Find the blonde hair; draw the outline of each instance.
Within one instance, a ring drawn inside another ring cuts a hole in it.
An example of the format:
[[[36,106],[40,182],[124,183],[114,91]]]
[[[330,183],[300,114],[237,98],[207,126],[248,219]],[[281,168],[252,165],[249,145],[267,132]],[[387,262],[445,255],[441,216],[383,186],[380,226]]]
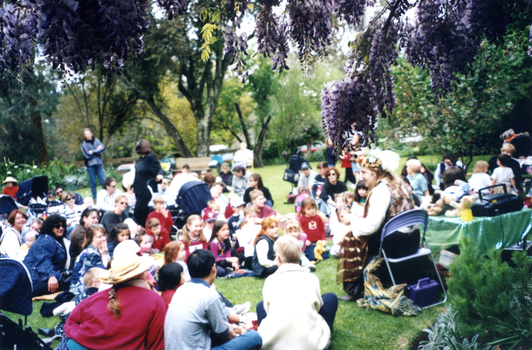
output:
[[[125,199],[128,203],[129,205],[129,201],[128,199],[125,195],[121,194],[117,196],[115,200],[115,204],[119,203],[122,199]]]
[[[220,207],[219,203],[215,200],[214,199],[207,202],[208,207],[212,208],[213,209],[220,209]]]
[[[489,165],[488,162],[481,160],[480,160],[476,162],[473,171],[475,173],[485,173],[489,169]]]
[[[300,194],[304,191],[310,192],[309,187],[305,185],[301,185],[297,187],[297,191],[299,195]]]
[[[190,245],[191,241],[190,235],[190,231],[188,230],[187,226],[191,224],[195,221],[198,220],[202,223],[201,217],[198,215],[194,214],[194,215],[189,216],[185,224],[182,229],[182,240],[185,245],[186,246]],[[200,241],[203,242],[207,242],[207,240],[201,229],[200,234]]]
[[[169,243],[164,247],[164,264],[170,263],[175,261],[179,252],[182,248],[183,247],[184,249],[184,243],[180,241],[173,241]]]
[[[301,226],[299,222],[300,221],[289,219],[291,220],[286,221],[285,226],[285,232],[286,232],[293,228],[296,228],[300,234],[302,231]]]
[[[274,225],[278,226],[279,224],[278,220],[273,217],[268,217],[264,219],[261,224],[262,228],[261,229],[257,235],[254,241],[254,246],[255,246],[259,238],[265,235],[266,235],[266,230],[270,228],[270,226]]]
[[[87,289],[92,287],[95,281],[99,279],[100,273],[100,272],[104,270],[98,267],[93,267],[88,270],[85,274],[83,278],[83,282]]]
[[[339,193],[335,194],[335,202],[339,201],[338,200],[338,199],[342,199],[346,204],[347,202],[347,195],[346,197],[345,192],[341,192],[343,193]]]
[[[274,250],[277,257],[279,257],[282,263],[288,263],[299,264],[301,257],[301,248],[298,241],[293,237],[284,235],[275,241],[274,246]]]
[[[345,207],[338,208],[337,207],[336,212],[338,220],[339,222],[340,220],[340,214],[343,213],[351,213],[351,209],[347,206],[343,206]]]
[[[515,152],[516,151],[515,146],[510,143],[504,143],[502,147],[501,148],[501,153],[504,152],[505,152],[509,153],[513,155]]]
[[[253,201],[260,196],[264,196],[263,192],[259,190],[255,189],[256,190],[251,191],[249,195],[250,195],[251,202],[252,201]]]
[[[420,172],[422,166],[421,162],[417,159],[410,159],[406,161],[406,164],[407,168],[411,169],[413,172],[418,173]]]
[[[74,197],[75,199],[75,195],[72,192],[68,191],[64,191],[61,197],[61,201],[66,203],[68,197]]]
[[[155,197],[154,195],[153,202],[154,204],[159,203],[163,203],[164,205],[165,201],[164,198],[160,195],[156,195]]]

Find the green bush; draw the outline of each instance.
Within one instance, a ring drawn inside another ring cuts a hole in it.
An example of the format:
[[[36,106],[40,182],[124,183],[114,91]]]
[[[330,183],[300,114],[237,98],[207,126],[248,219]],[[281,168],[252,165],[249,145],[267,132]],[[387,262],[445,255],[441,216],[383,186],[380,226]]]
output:
[[[457,312],[457,319],[460,330],[464,336],[480,335],[480,340],[485,342],[503,338],[503,334],[497,324],[502,323],[508,325],[512,328],[517,328],[519,323],[530,325],[530,315],[521,309],[520,304],[529,304],[528,291],[530,262],[523,253],[516,252],[513,257],[517,267],[511,267],[500,259],[501,251],[493,250],[488,253],[488,257],[483,256],[468,236],[460,241],[460,254],[455,263],[451,264],[451,273],[454,277],[450,280],[449,287],[450,302],[453,310]]]

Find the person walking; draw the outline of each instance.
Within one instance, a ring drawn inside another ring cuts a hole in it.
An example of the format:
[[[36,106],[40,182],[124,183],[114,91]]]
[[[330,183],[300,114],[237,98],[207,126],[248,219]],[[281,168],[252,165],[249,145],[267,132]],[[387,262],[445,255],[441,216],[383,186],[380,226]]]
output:
[[[104,188],[105,174],[103,167],[103,162],[102,155],[105,151],[105,147],[99,139],[93,137],[93,135],[90,129],[86,128],[84,132],[85,141],[81,144],[81,149],[85,162],[90,181],[90,187],[93,200],[96,205],[97,201],[97,192],[96,177],[98,177],[101,186]]]

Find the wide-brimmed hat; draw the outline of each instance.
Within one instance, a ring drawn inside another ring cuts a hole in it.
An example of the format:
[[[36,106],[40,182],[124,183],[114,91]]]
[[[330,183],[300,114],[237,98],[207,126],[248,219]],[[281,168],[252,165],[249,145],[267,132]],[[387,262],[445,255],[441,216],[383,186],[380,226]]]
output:
[[[100,276],[101,282],[108,284],[117,284],[125,282],[146,271],[155,264],[155,259],[149,256],[143,256],[141,257],[132,252],[125,252],[119,256],[114,258],[111,264],[111,269],[102,273]]]
[[[10,183],[15,183],[15,184],[19,182],[14,178],[10,176],[6,178],[3,182],[3,184]]]

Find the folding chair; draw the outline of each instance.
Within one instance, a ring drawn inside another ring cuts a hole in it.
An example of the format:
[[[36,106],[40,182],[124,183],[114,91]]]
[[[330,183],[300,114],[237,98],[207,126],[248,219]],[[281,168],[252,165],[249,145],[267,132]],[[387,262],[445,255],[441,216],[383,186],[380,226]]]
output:
[[[379,257],[383,257],[389,272],[393,285],[396,285],[390,265],[390,263],[398,263],[425,256],[428,256],[432,263],[444,294],[444,300],[424,307],[425,308],[445,303],[447,299],[447,294],[431,253],[425,238],[425,234],[428,223],[428,212],[422,209],[414,209],[398,214],[386,223],[382,231],[379,253]],[[423,232],[421,246],[414,254],[398,258],[388,258],[384,249],[383,248],[383,242],[386,237],[398,231],[399,229],[422,224],[423,226]]]

